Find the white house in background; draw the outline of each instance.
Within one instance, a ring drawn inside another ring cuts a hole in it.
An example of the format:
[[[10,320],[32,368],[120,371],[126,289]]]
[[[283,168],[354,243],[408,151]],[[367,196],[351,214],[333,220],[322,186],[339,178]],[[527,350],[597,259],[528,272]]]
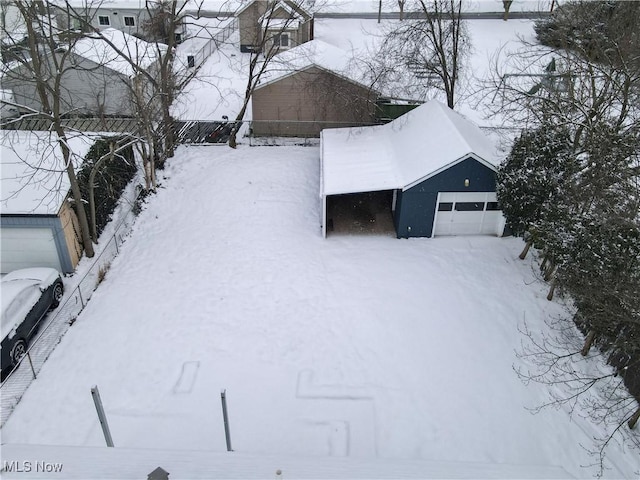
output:
[[[60,151],[48,132],[35,132],[4,130],[0,132],[0,193],[0,273],[7,273],[15,269],[42,266],[51,267],[65,273],[72,273],[82,254],[82,250],[77,218],[74,210],[67,199],[70,186]],[[93,142],[85,136],[70,139],[72,150],[84,156]],[[76,160],[79,168],[81,159]]]
[[[109,28],[113,28],[129,34],[140,35],[144,33],[144,26],[149,20],[161,2],[157,0],[69,0],[68,4],[74,10],[70,20],[62,7],[58,16],[59,25],[63,28],[76,29],[81,29],[81,21],[72,17],[79,15],[93,27],[101,30]],[[180,25],[176,32],[176,39],[179,44],[185,37],[187,32],[186,25]],[[182,9],[184,4],[190,0],[183,0],[178,2],[178,10]]]
[[[131,116],[134,112],[129,99],[130,87],[137,76],[144,78],[141,74],[136,74],[136,69],[106,42],[100,38],[85,37],[77,40],[74,44],[61,79],[61,88],[62,100],[61,111],[72,116],[79,115]],[[166,50],[166,45],[149,43],[133,36],[109,27],[100,33],[120,50],[126,53],[137,65],[146,70],[152,70],[160,57]],[[20,65],[6,72],[0,81],[3,89],[8,89],[12,91],[17,104],[24,106],[24,110],[30,109],[38,111],[42,109],[35,82],[29,80],[29,67]],[[48,61],[50,68],[53,63],[49,56]]]

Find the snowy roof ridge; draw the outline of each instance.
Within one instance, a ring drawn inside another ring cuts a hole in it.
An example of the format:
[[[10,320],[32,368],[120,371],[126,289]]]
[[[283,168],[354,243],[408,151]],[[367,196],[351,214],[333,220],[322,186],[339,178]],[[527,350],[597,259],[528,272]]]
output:
[[[494,153],[494,147],[491,142],[480,130],[478,126],[440,101],[433,99],[385,125],[395,153],[395,160],[402,179],[402,187],[406,188],[433,175],[448,166],[471,155],[493,167],[499,163]],[[432,169],[425,169],[424,154],[440,159],[431,163]],[[420,155],[415,155],[417,144],[420,148]]]
[[[159,43],[151,43],[111,27],[101,30],[99,36],[91,36],[83,37],[74,44],[72,51],[77,55],[130,77],[135,74],[135,70],[129,61],[121,56],[115,49],[126,54],[140,68],[146,69],[156,62],[167,49],[166,45]]]
[[[261,88],[285,77],[304,70],[314,66],[338,75],[358,84],[363,85],[362,81],[349,70],[349,56],[347,51],[319,39],[313,39],[276,55],[272,61],[270,67],[265,73],[257,88]]]
[[[323,154],[323,195],[394,189],[407,189],[458,162],[472,156],[494,169],[498,162],[493,143],[484,134],[477,125],[437,100],[431,100],[385,125],[322,130]]]

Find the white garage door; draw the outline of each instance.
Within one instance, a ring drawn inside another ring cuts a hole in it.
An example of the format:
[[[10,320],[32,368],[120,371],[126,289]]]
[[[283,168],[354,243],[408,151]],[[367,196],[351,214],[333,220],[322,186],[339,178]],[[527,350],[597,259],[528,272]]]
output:
[[[1,273],[7,273],[16,269],[22,268],[43,266],[50,267],[60,270],[60,262],[54,239],[53,230],[49,228],[32,228],[10,227],[2,227],[0,230],[0,253]]]
[[[454,235],[501,235],[504,228],[504,219],[502,213],[498,208],[496,192],[444,192],[439,194],[434,222],[434,231],[433,236]]]

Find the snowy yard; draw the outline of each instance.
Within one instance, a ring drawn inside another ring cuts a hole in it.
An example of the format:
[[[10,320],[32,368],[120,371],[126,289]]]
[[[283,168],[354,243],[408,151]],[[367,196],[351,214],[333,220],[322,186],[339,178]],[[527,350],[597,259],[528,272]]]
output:
[[[352,457],[360,460],[393,459],[531,465],[528,476],[536,477],[536,466],[556,466],[577,477],[592,477],[597,469],[581,467],[596,460],[585,451],[602,431],[584,419],[551,409],[534,416],[527,409],[547,400],[547,390],[539,385],[523,386],[513,371],[521,336],[517,328],[525,318],[533,329],[543,328],[543,319],[564,313],[561,304],[545,300],[546,289],[529,262],[516,259],[523,244],[516,238],[477,237],[400,240],[390,236],[321,236],[319,213],[319,153],[317,147],[200,147],[181,147],[168,165],[162,187],[139,217],[132,234],[83,313],[67,333],[2,430],[3,444],[101,446],[105,444],[89,391],[98,384],[116,447],[225,452],[219,391],[227,390],[233,448],[239,454],[254,454]],[[613,447],[608,458],[606,477],[631,478],[638,469],[638,458]]]

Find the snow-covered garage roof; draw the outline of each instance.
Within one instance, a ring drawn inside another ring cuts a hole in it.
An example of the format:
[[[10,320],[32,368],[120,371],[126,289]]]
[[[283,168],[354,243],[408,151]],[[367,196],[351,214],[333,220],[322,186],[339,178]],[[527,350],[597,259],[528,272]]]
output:
[[[470,156],[492,168],[498,165],[499,159],[495,146],[476,125],[437,100],[432,100],[385,125],[366,127],[326,129],[321,132],[322,181],[321,188],[322,196],[338,194],[397,189],[405,189],[429,177]]]
[[[0,211],[4,214],[23,214],[54,215],[58,213],[62,202],[69,190],[69,183],[61,153],[54,135],[47,132],[33,132],[5,130],[0,133]],[[87,153],[94,139],[89,136],[81,136],[68,139],[72,150],[82,157]],[[77,168],[83,159],[76,157],[74,161]]]

